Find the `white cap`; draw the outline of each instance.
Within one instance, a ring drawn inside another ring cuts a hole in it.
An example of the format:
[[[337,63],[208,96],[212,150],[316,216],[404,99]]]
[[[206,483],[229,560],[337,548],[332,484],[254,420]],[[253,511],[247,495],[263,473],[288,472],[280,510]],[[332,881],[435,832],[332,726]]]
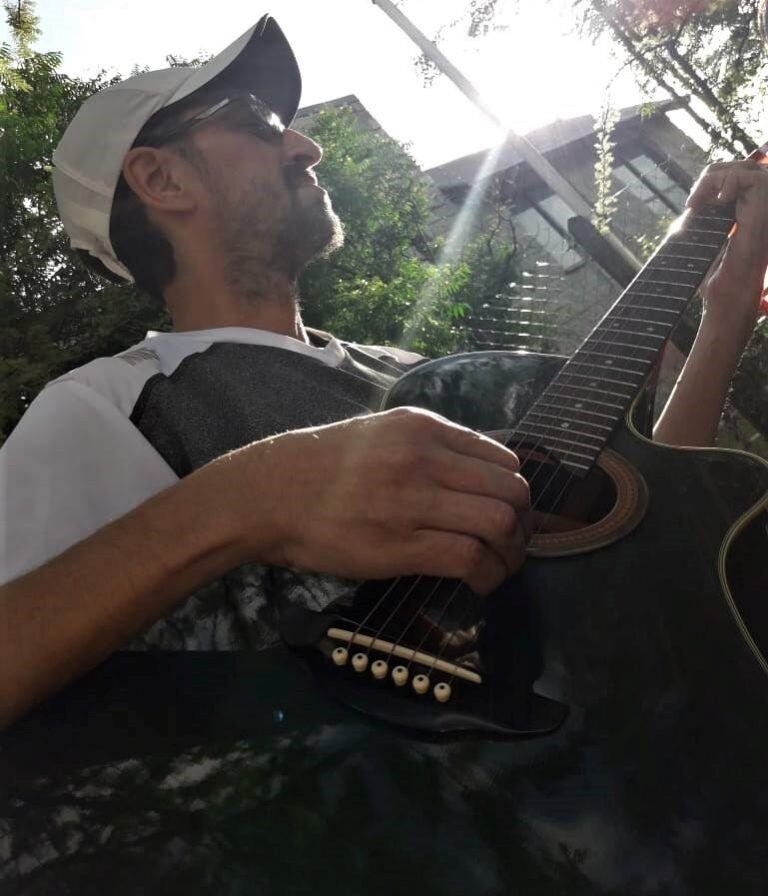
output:
[[[113,198],[125,156],[148,119],[159,110],[187,97],[214,80],[248,90],[263,100],[288,126],[297,112],[301,91],[301,78],[294,55],[281,29],[270,16],[264,15],[259,22],[224,50],[200,68],[176,67],[140,74],[92,95],[81,107],[65,132],[54,154],[53,184],[60,215],[73,248],[85,250],[97,258],[110,270],[131,283],[133,278],[116,256],[108,235]]]

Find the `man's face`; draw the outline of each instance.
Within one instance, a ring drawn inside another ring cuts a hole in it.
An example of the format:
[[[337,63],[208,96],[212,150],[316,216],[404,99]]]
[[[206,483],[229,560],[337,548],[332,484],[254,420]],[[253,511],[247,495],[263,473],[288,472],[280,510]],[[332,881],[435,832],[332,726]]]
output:
[[[201,176],[208,194],[213,236],[223,252],[229,282],[242,290],[269,271],[294,279],[308,263],[333,251],[343,243],[342,225],[332,208],[327,192],[318,186],[313,169],[322,156],[320,148],[308,138],[290,129],[267,138],[232,127],[223,120],[194,134],[195,146],[204,162]]]

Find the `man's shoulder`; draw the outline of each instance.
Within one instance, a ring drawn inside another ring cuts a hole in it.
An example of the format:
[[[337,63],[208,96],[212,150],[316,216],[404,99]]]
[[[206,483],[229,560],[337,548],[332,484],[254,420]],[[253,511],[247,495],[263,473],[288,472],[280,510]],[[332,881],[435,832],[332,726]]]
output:
[[[364,344],[336,337],[329,332],[314,328],[307,327],[306,329],[312,343],[318,345],[325,345],[334,340],[346,349],[361,353],[380,361],[393,361],[405,365],[414,365],[429,360],[421,355],[399,347],[387,345],[378,345]]]
[[[347,346],[374,357],[378,360],[391,360],[403,365],[414,365],[422,363],[429,359],[424,356],[399,347],[391,346],[372,345],[353,343],[345,343]]]
[[[126,416],[130,415],[132,408],[145,385],[149,379],[161,372],[161,361],[157,352],[150,346],[143,342],[113,356],[100,357],[69,371],[48,383],[43,391],[52,390],[59,392],[84,391],[97,394],[119,408]]]

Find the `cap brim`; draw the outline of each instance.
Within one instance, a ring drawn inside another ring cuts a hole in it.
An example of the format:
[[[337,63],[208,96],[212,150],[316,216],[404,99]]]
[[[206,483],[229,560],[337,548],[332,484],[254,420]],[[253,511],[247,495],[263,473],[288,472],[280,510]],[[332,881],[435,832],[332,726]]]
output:
[[[283,32],[271,16],[265,15],[248,31],[208,62],[194,71],[168,100],[165,108],[203,88],[219,82],[246,89],[258,96],[279,116],[286,127],[290,125],[298,109],[301,93],[301,78],[299,68],[292,50]]]

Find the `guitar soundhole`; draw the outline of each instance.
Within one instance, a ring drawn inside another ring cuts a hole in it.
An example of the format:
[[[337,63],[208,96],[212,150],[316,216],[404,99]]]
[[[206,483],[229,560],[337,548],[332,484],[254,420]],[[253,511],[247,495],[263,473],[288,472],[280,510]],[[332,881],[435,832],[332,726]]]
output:
[[[550,456],[544,455],[539,451],[527,451],[524,446],[517,451],[523,458],[521,473],[528,480],[531,491],[531,501],[534,511],[537,534],[571,531],[595,524],[607,517],[617,502],[617,492],[614,480],[599,466],[595,466],[584,479],[577,478]]]

